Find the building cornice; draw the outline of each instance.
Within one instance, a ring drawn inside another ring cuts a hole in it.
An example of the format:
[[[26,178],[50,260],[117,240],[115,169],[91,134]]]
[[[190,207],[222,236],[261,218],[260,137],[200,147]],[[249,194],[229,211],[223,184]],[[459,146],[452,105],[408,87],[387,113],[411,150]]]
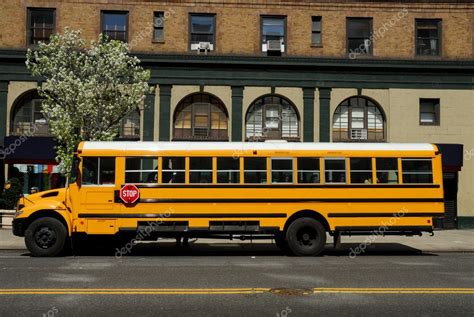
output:
[[[474,60],[418,59],[393,59],[371,58],[357,58],[353,59],[347,58],[305,57],[298,57],[282,56],[278,57],[262,56],[228,55],[167,54],[137,53],[132,53],[132,55],[137,56],[143,64],[152,66],[152,64],[171,65],[181,64],[198,66],[211,64],[213,65],[232,66],[293,67],[353,68],[374,69],[398,69],[425,70],[459,70],[465,72],[470,72],[474,71]],[[26,50],[0,50],[0,63],[8,62],[25,63]]]
[[[459,89],[474,89],[474,60],[439,60],[364,59],[308,57],[281,57],[217,55],[173,54],[151,54],[139,53],[133,54],[141,60],[144,67],[151,70],[150,84],[165,85],[196,85],[263,86],[306,87],[381,88]],[[0,50],[0,81],[21,80],[31,81],[40,79],[33,78],[25,65],[25,50]]]

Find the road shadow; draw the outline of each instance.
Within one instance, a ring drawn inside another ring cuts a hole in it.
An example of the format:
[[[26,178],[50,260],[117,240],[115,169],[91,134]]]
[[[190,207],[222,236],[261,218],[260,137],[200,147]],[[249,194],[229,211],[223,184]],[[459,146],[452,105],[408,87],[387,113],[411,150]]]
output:
[[[113,256],[119,258],[130,256],[130,257],[143,256],[191,256],[195,257],[208,256],[223,256],[227,257],[232,256],[292,256],[281,250],[273,243],[240,243],[236,242],[228,243],[224,242],[220,243],[207,243],[204,241],[191,242],[188,246],[178,246],[173,242],[143,243],[131,246],[130,244],[121,246],[99,243],[90,244],[84,245],[68,255],[81,256]],[[347,256],[352,258],[358,256],[436,256],[436,254],[427,252],[399,243],[375,243],[366,246],[362,251],[359,244],[343,244],[338,248],[334,248],[332,244],[327,244],[320,256],[334,256],[336,257]]]

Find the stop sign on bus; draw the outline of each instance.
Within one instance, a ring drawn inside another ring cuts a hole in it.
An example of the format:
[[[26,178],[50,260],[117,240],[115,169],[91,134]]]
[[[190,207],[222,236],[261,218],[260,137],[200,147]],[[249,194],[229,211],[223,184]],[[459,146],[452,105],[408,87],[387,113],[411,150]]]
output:
[[[128,204],[132,204],[138,201],[140,194],[138,187],[132,184],[125,184],[120,190],[120,197],[124,203]]]

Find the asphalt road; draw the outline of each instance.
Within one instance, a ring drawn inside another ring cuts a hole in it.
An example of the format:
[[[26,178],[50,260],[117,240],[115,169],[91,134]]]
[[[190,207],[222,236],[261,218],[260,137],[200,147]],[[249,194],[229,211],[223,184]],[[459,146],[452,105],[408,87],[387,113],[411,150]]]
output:
[[[302,258],[283,256],[273,245],[194,245],[187,249],[177,249],[170,245],[134,247],[131,254],[117,257],[112,249],[99,249],[79,255],[57,258],[31,258],[25,250],[0,251],[0,316],[177,316],[327,316],[391,315],[426,316],[437,315],[474,316],[474,253],[422,253],[415,250],[370,250],[355,257],[350,257],[348,249],[337,251],[327,251],[322,257]]]

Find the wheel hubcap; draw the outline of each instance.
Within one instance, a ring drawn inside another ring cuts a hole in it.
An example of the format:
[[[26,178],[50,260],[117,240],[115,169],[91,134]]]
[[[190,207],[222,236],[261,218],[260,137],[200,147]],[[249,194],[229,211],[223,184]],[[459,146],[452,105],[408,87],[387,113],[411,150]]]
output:
[[[35,236],[35,241],[38,246],[44,249],[46,249],[52,246],[56,241],[56,234],[54,230],[48,227],[41,227],[36,231]]]
[[[297,240],[300,245],[306,247],[311,247],[315,244],[317,236],[317,234],[315,230],[311,228],[307,227],[303,228],[301,228],[298,232],[297,236]]]

